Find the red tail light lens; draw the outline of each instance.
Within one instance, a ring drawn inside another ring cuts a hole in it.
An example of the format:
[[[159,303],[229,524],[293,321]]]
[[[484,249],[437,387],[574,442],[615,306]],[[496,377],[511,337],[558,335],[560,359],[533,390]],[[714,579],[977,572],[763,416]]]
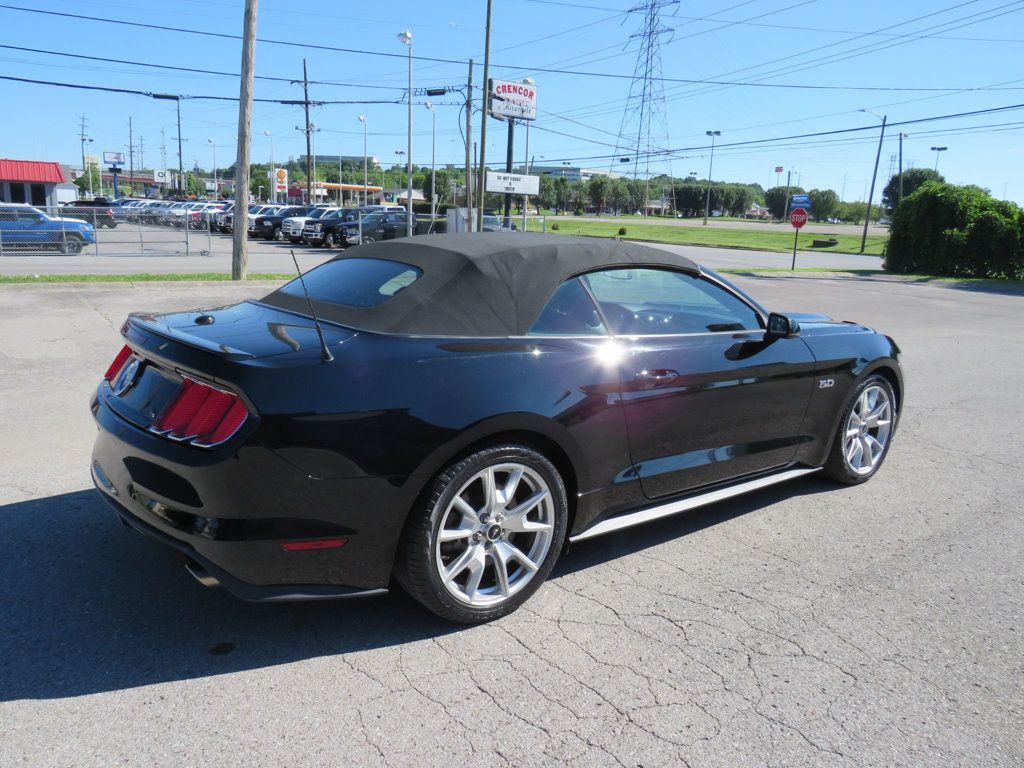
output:
[[[151,426],[150,430],[174,440],[185,442],[201,447],[212,447],[224,442],[236,433],[248,416],[248,410],[242,401],[234,394],[186,377],[163,412]]]
[[[119,352],[103,377],[109,382],[114,380],[132,354],[132,350],[129,346],[125,345]]]

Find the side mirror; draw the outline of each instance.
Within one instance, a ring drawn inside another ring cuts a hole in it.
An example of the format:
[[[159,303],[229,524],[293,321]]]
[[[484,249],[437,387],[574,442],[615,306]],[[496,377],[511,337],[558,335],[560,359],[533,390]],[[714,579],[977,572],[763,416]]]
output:
[[[767,329],[766,334],[767,338],[793,338],[799,336],[800,330],[799,324],[794,320],[785,315],[777,313],[771,313],[768,318]]]

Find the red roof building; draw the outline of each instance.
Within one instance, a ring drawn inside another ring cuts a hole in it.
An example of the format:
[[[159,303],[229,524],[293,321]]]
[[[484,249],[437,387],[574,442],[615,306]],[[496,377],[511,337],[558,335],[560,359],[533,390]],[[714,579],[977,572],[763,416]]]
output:
[[[0,181],[12,181],[46,183],[64,183],[66,180],[59,163],[53,162],[28,161],[4,159],[0,159]]]
[[[48,162],[0,159],[0,201],[12,203],[26,203],[39,207],[57,205],[56,188],[57,184],[64,184],[67,180],[59,164],[55,162]]]

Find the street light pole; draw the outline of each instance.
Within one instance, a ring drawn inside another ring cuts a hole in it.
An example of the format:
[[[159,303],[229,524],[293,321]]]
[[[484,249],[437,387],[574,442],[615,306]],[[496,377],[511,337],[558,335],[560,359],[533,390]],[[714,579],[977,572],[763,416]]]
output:
[[[932,146],[931,150],[935,152],[936,154],[934,169],[935,172],[937,172],[937,168],[939,157],[939,153],[948,149],[948,147],[944,146]]]
[[[428,100],[425,105],[427,109],[431,111],[432,119],[432,142],[431,165],[431,219],[435,219],[436,213],[435,180],[436,156],[436,112],[433,107],[433,104]]]
[[[899,138],[899,196],[899,200],[897,204],[902,201],[903,197],[903,139],[909,137],[909,135],[900,131]]]
[[[276,169],[274,161],[273,140],[273,136],[271,130],[265,130],[264,134],[270,138],[270,180],[272,195],[272,201],[275,205],[277,202],[277,197],[276,193],[277,181]]]
[[[364,175],[363,196],[362,205],[367,205],[368,187],[368,174],[367,151],[367,131],[366,118],[363,114],[358,116],[359,122],[363,124],[364,144]]]
[[[861,245],[859,253],[863,254],[866,247],[866,240],[870,217],[874,190],[875,186],[880,155],[884,138],[887,116],[885,115],[880,116],[869,110],[864,109],[859,110],[881,118],[881,128],[880,135],[868,199]]]
[[[213,138],[208,138],[208,143],[212,144],[213,152],[213,164],[214,186],[215,187],[214,194],[215,199],[217,199],[219,190],[217,173],[216,150],[216,145]]]
[[[407,29],[398,35],[399,41],[408,47],[408,76],[407,99],[407,204],[407,219],[406,224],[407,236],[413,235],[412,186],[412,137],[413,123],[412,100],[412,33]]]
[[[705,213],[703,221],[703,225],[707,226],[710,209],[710,197],[714,150],[716,137],[721,135],[721,131],[717,130],[707,130],[706,135],[711,137],[711,152],[709,164],[709,170],[706,197]],[[645,204],[646,207],[646,199]]]

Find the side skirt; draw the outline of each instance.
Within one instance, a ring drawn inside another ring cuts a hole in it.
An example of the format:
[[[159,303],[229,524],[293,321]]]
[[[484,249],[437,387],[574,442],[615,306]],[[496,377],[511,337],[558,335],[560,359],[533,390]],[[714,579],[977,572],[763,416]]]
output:
[[[690,510],[813,473],[821,470],[821,467],[792,469],[679,500],[637,510],[606,519],[570,538],[570,542],[577,542]]]

